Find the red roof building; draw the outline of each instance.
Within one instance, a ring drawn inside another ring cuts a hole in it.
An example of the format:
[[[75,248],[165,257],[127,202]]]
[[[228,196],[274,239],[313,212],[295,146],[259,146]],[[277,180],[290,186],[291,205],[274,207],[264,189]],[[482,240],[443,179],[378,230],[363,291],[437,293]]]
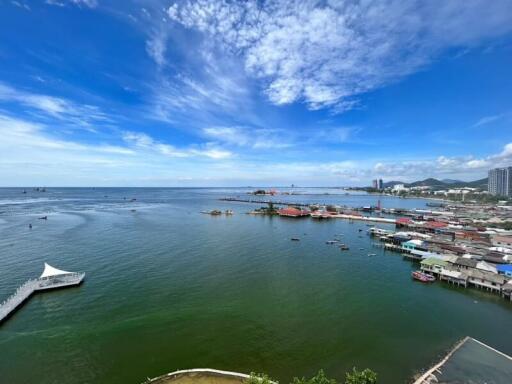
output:
[[[447,227],[448,225],[447,223],[436,221],[429,221],[424,224],[425,227],[433,229],[438,229]]]
[[[403,225],[409,224],[413,221],[409,218],[407,218],[401,217],[403,218],[399,218],[396,220],[396,224]]]
[[[297,208],[292,207],[289,207],[278,210],[278,214],[281,216],[292,217],[300,217],[307,216],[311,213],[307,210],[301,210]]]

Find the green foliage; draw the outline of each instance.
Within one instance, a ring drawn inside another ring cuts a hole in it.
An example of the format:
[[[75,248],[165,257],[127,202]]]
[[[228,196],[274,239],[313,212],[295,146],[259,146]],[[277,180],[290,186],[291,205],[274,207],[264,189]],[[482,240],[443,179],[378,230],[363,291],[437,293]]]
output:
[[[244,384],[278,384],[278,382],[269,378],[269,376],[265,374],[257,374],[253,372],[252,372],[247,380],[245,380]]]
[[[354,367],[352,371],[346,373],[346,378],[344,384],[377,384],[377,374],[373,371],[367,368],[362,371],[359,371]],[[326,376],[323,370],[320,370],[315,376],[308,378],[303,377],[301,378],[295,377],[291,384],[338,384],[336,380]],[[278,384],[278,382],[271,379],[268,375],[251,373],[250,377],[243,384]]]
[[[305,377],[299,378],[295,377],[293,380],[292,384],[337,384],[336,380],[327,378],[323,370],[320,370],[316,375],[308,379],[304,378]]]
[[[347,372],[346,377],[345,384],[377,384],[377,374],[368,368],[362,371],[359,371],[354,367],[352,372]]]

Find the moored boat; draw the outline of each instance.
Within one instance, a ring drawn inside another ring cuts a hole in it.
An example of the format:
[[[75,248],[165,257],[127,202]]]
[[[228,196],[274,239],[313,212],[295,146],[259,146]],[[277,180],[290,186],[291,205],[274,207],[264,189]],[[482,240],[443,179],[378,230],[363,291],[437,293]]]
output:
[[[435,281],[435,277],[431,275],[424,273],[420,271],[413,271],[411,275],[413,279],[423,282],[433,282]]]

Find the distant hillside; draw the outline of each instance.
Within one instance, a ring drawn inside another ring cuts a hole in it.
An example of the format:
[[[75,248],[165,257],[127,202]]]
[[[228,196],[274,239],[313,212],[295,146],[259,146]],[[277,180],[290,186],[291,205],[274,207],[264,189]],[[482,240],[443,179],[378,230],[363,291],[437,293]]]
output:
[[[407,186],[412,187],[422,186],[437,187],[445,187],[450,184],[447,184],[437,179],[433,178],[427,178],[427,179],[407,184]]]
[[[462,187],[463,186],[477,188],[482,188],[486,189],[488,184],[488,178],[484,178],[482,179],[481,179],[469,182],[461,182]]]
[[[462,181],[454,179],[442,179],[441,181],[446,184],[454,184],[461,183]]]
[[[445,188],[459,188],[466,187],[487,189],[488,178],[486,178],[468,182],[460,181],[461,180],[447,179],[440,180],[433,178],[428,178],[423,180],[417,181],[411,183],[407,183],[400,181],[391,181],[383,183],[385,188],[392,187],[397,184],[403,184],[407,187],[427,186],[440,189]]]

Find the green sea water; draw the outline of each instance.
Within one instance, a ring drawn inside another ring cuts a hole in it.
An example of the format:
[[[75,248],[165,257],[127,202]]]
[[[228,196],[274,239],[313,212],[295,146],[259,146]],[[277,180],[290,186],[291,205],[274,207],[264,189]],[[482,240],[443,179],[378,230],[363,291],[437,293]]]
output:
[[[218,197],[243,195],[245,191],[224,190],[150,189],[51,189],[43,194],[15,189],[0,189],[0,302],[25,280],[40,275],[45,261],[61,269],[87,272],[83,286],[37,294],[0,327],[0,383],[141,383],[144,379],[179,369],[206,367],[243,372],[265,372],[285,384],[294,376],[310,375],[322,368],[330,375],[340,379],[354,366],[376,370],[381,384],[407,383],[416,372],[434,363],[456,340],[469,335],[512,355],[512,305],[499,297],[473,289],[454,288],[442,283],[427,285],[411,281],[410,272],[417,267],[396,254],[374,246],[375,241],[366,235],[367,225],[340,220],[320,221],[263,217],[244,214],[256,206],[247,204],[219,202]],[[374,196],[321,195],[315,190],[312,194],[279,198],[301,201],[326,201],[358,206],[377,203]],[[424,201],[382,198],[382,206],[424,207]],[[217,208],[235,210],[234,216],[211,217],[199,211]],[[324,243],[340,234],[351,250],[345,252]],[[48,221],[36,218],[48,214]]]

